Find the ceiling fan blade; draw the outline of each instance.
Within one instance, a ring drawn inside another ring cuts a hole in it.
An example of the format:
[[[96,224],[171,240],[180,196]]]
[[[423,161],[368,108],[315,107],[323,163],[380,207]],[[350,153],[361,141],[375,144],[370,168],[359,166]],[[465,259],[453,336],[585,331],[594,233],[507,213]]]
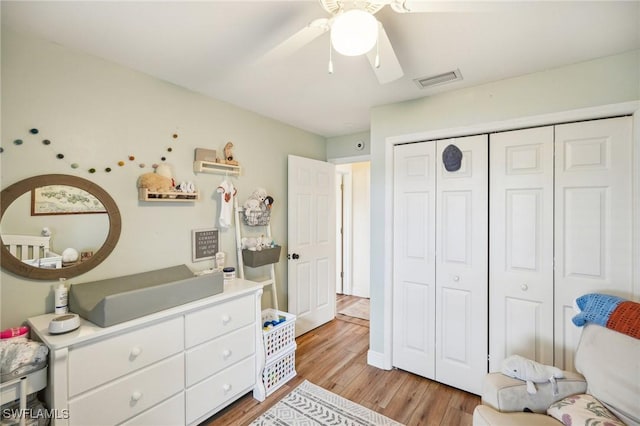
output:
[[[401,66],[396,56],[393,48],[385,30],[381,23],[379,23],[378,46],[366,54],[380,84],[385,84],[401,78],[404,74]]]
[[[329,20],[325,18],[320,18],[311,22],[305,27],[287,39],[265,54],[259,61],[260,63],[271,62],[288,57],[301,48],[329,30]]]
[[[395,12],[402,13],[420,13],[429,12],[433,13],[440,12],[488,12],[508,4],[508,0],[488,1],[445,0],[391,0],[387,2]]]

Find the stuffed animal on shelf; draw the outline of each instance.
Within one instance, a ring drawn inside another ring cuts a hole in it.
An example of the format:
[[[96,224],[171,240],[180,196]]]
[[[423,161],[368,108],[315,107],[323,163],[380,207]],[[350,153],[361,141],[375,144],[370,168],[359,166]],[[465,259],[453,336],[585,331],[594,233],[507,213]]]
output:
[[[235,160],[232,152],[233,144],[232,142],[228,142],[225,146],[223,150],[224,154],[224,158],[223,163],[230,165],[238,165],[238,161]]]
[[[558,394],[556,379],[564,377],[563,371],[556,367],[542,364],[518,355],[512,355],[503,360],[501,367],[501,373],[510,377],[526,381],[527,391],[530,395],[537,393],[534,383],[544,383],[548,381],[552,383],[554,396]]]
[[[140,176],[139,176],[137,184],[138,188],[145,188],[152,192],[170,192],[174,190],[175,183],[172,177],[170,166],[166,164],[157,165],[155,172],[146,173]]]

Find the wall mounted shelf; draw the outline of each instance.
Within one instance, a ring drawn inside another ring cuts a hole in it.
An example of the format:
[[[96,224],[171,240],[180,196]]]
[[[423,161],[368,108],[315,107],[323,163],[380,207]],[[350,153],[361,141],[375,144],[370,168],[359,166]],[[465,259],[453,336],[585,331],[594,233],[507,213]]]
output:
[[[158,202],[193,202],[199,200],[200,196],[199,192],[192,193],[176,192],[151,192],[146,188],[139,188],[139,201]]]
[[[223,174],[236,175],[234,176],[240,175],[241,166],[232,165],[221,163],[212,162],[204,161],[194,161],[194,172],[198,173],[202,172],[207,173]]]

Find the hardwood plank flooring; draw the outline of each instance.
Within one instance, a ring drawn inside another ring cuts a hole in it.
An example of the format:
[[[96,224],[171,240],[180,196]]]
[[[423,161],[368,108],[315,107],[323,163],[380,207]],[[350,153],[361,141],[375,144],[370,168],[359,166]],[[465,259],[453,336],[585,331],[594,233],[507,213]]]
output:
[[[297,376],[260,403],[249,393],[228,407],[201,424],[201,426],[247,425],[301,383],[306,380],[409,426],[418,425],[472,425],[472,411],[481,402],[478,396],[399,370],[386,371],[368,365],[366,360],[369,346],[369,322],[361,319],[339,315],[334,320],[297,338],[296,365]],[[355,303],[358,299],[351,296],[338,295],[337,305]]]

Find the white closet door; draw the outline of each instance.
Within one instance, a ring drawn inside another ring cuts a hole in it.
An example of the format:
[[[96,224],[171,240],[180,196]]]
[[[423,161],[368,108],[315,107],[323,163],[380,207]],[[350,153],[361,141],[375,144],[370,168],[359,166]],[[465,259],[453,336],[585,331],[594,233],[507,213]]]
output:
[[[589,292],[602,292],[628,297],[632,295],[632,189],[631,185],[632,157],[631,149],[632,121],[631,116],[609,119],[561,125],[556,126],[555,141],[556,160],[555,171],[555,238],[556,262],[555,285],[555,364],[560,368],[573,369],[574,350],[581,330],[572,324],[571,319],[575,314],[572,307],[574,298]]]
[[[488,253],[488,134],[437,141],[436,263],[436,380],[476,394],[480,394],[482,379],[487,373],[488,335]],[[461,169],[449,173],[442,164],[442,152],[450,144],[456,145],[463,153]]]
[[[435,143],[417,143],[394,147],[394,254],[393,299],[393,365],[397,367],[431,379],[435,377],[434,343],[435,339],[435,168]]]
[[[553,165],[554,127],[550,126],[494,134],[490,135],[490,280],[490,356],[489,371],[499,371],[504,358],[510,355],[517,354],[545,364],[553,364]]]

